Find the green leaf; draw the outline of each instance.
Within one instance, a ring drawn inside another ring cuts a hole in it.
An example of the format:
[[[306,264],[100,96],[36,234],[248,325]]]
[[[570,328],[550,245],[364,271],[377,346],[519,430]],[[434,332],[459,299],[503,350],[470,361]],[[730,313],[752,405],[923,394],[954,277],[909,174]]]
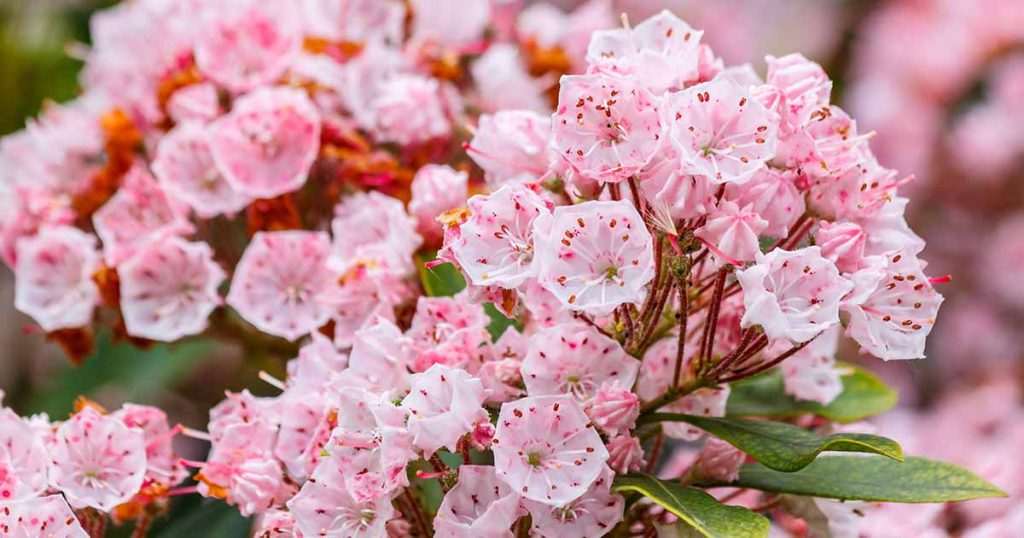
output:
[[[510,327],[515,327],[516,330],[522,331],[522,323],[516,319],[512,319],[507,317],[491,303],[486,303],[484,306],[486,312],[491,320],[487,328],[491,336],[494,341],[498,340],[506,331]]]
[[[852,433],[839,433],[821,437],[800,427],[778,422],[733,418],[706,417],[667,413],[658,413],[645,418],[644,422],[667,421],[678,421],[685,422],[708,432],[731,444],[772,469],[785,472],[792,472],[807,467],[822,451],[851,452],[861,452],[877,454],[899,461],[904,461],[900,445],[891,439],[875,435]]]
[[[450,263],[441,264],[431,268],[426,267],[424,263],[434,259],[434,255],[430,253],[418,255],[418,265],[419,275],[426,295],[433,297],[438,296],[451,296],[456,294],[466,287],[465,280],[456,268]]]
[[[616,477],[612,489],[617,492],[635,492],[643,495],[672,513],[691,526],[702,535],[709,538],[728,538],[767,537],[769,530],[769,520],[743,507],[724,505],[708,494],[700,490],[685,486],[677,482],[662,481],[648,475]]]
[[[781,372],[775,371],[733,383],[727,406],[727,415],[734,416],[791,417],[805,414],[813,414],[833,421],[845,423],[854,422],[885,412],[895,406],[897,399],[896,393],[873,374],[855,366],[843,363],[841,367],[851,371],[842,377],[844,390],[833,402],[824,406],[816,402],[795,400],[785,394]]]
[[[903,462],[875,456],[830,455],[820,457],[803,469],[789,473],[775,471],[757,463],[744,466],[741,470],[739,480],[728,485],[771,492],[847,500],[859,500],[885,502],[920,503],[954,502],[980,498],[1007,497],[1006,493],[966,469],[952,464],[910,456]]]

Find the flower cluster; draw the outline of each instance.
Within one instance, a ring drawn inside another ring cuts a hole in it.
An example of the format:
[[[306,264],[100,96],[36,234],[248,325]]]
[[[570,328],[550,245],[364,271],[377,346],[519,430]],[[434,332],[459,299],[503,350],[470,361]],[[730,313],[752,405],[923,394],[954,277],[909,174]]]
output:
[[[76,356],[87,355],[87,330],[95,320],[132,339],[170,342],[208,330],[210,315],[225,302],[220,290],[231,277],[225,303],[263,333],[295,340],[333,320],[339,345],[347,345],[365,321],[410,298],[403,283],[414,271],[410,255],[424,243],[437,244],[442,232],[435,215],[464,203],[470,183],[458,142],[481,109],[526,108],[542,112],[551,109],[549,90],[559,74],[583,69],[582,51],[591,30],[613,24],[608,5],[599,2],[568,14],[542,6],[509,16],[485,2],[422,2],[256,0],[166,2],[153,0],[123,4],[95,15],[91,24],[93,44],[85,55],[82,96],[68,104],[49,107],[40,118],[0,143],[0,255],[18,276],[16,306]],[[254,237],[241,255],[238,234]]]
[[[17,306],[53,338],[77,352],[95,319],[136,342],[177,340],[199,334],[299,346],[282,379],[262,376],[281,391],[271,398],[236,391],[211,410],[205,433],[171,426],[159,410],[131,405],[109,415],[87,403],[62,424],[9,416],[3,467],[21,511],[76,526],[58,491],[89,525],[150,517],[194,468],[195,491],[259,516],[258,536],[512,536],[512,529],[538,536],[603,537],[615,528],[648,533],[675,517],[663,510],[630,510],[614,485],[616,476],[656,469],[663,440],[706,441],[694,468],[674,475],[732,482],[747,454],[683,421],[644,430],[660,413],[724,417],[732,383],[779,367],[787,394],[826,405],[844,390],[836,355],[842,334],[881,360],[920,358],[942,299],[919,256],[925,245],[908,227],[898,189],[907,181],[878,163],[852,117],[830,101],[832,83],[821,67],[798,54],[768,58],[764,78],[749,65],[727,66],[688,24],[666,11],[636,25],[606,30],[608,10],[596,2],[569,14],[536,5],[509,19],[488,3],[440,0],[323,2],[291,0],[169,3],[152,0],[125,4],[94,19],[95,44],[85,70],[86,95],[3,142],[11,205],[0,218],[5,258],[17,275]],[[169,444],[179,432],[211,443],[205,461],[179,460]],[[464,277],[467,289],[446,295],[424,284],[445,268]],[[437,483],[445,494],[435,510],[426,508],[422,485]]]
[[[102,535],[109,514],[115,523],[146,516],[145,511],[165,506],[174,489],[188,474],[172,447],[173,437],[185,429],[179,425],[171,427],[164,412],[152,406],[128,404],[110,414],[93,402],[81,398],[76,404],[76,412],[66,421],[52,421],[44,415],[22,418],[6,407],[0,408],[0,503],[0,530],[6,536],[56,536],[74,538]]]

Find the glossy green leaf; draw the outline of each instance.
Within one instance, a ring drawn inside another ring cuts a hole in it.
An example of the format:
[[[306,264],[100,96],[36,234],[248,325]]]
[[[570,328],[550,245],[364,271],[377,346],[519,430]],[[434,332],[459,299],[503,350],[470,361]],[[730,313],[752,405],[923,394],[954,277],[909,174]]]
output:
[[[639,493],[668,510],[689,525],[703,536],[711,538],[758,538],[767,536],[769,531],[769,520],[743,507],[725,505],[703,491],[683,485],[675,481],[663,481],[647,475],[616,477],[612,487],[614,491]]]
[[[431,268],[426,267],[423,262],[432,260],[434,256],[421,256],[420,263],[418,263],[420,278],[426,295],[433,297],[438,296],[451,296],[456,294],[467,286],[465,280],[456,268],[452,264],[448,263],[441,264]]]
[[[743,466],[739,480],[728,485],[771,492],[847,500],[912,503],[954,502],[980,498],[1005,497],[1006,493],[966,469],[952,464],[910,456],[903,462],[876,456],[829,455],[820,457],[803,469],[789,473],[772,470],[759,463]]]
[[[822,405],[816,402],[795,400],[785,394],[781,372],[775,371],[733,383],[727,406],[728,416],[791,417],[806,414],[813,414],[836,422],[849,423],[882,413],[894,407],[897,401],[897,394],[873,374],[863,369],[847,364],[841,364],[841,367],[849,369],[850,373],[842,377],[844,391],[829,405]]]
[[[737,418],[706,417],[667,413],[660,413],[645,417],[645,422],[672,421],[685,422],[708,432],[742,450],[771,469],[786,472],[795,471],[806,467],[823,451],[844,452],[861,452],[877,454],[899,461],[903,460],[902,448],[893,440],[876,435],[852,433],[839,433],[826,436],[819,436],[800,427],[778,422]]]

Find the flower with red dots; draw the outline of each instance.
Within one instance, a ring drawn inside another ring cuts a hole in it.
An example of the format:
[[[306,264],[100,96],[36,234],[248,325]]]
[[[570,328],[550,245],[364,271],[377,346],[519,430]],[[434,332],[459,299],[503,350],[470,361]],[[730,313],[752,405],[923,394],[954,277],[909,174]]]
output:
[[[434,520],[436,537],[484,536],[507,537],[513,536],[509,529],[524,511],[520,506],[520,499],[507,484],[498,479],[493,466],[463,465],[459,467],[459,483],[446,494]]]
[[[410,393],[402,400],[402,406],[408,413],[408,428],[413,437],[413,444],[428,457],[443,446],[453,452],[457,452],[459,440],[465,435],[471,432],[476,424],[487,421],[489,417],[483,406],[485,391],[480,381],[460,369],[452,368],[439,364],[435,364],[424,372],[412,375]]]
[[[199,217],[208,218],[225,213],[230,214],[242,210],[250,203],[251,199],[235,189],[225,179],[213,160],[208,129],[200,123],[188,122],[176,125],[159,143],[152,165],[153,171],[164,190],[172,196],[189,205]]]
[[[505,186],[490,194],[473,196],[469,201],[470,217],[458,227],[458,238],[450,241],[447,247],[469,279],[476,286],[496,285],[507,288],[516,288],[537,271],[534,221],[542,215],[550,214],[549,205],[531,189]]]
[[[639,361],[627,355],[619,343],[590,326],[571,322],[540,330],[531,336],[529,349],[521,366],[523,378],[528,392],[531,396],[569,394],[578,399],[581,403],[596,395],[604,383],[617,383],[623,387],[631,387],[635,381],[639,367]]]
[[[596,315],[605,315],[620,305],[638,302],[643,299],[646,286],[654,276],[652,235],[631,203],[623,201],[593,201],[571,206],[556,207],[552,218],[538,224],[543,231],[536,243],[540,283],[568,308]]]
[[[770,113],[743,88],[724,78],[718,78],[712,81],[696,85],[667,97],[663,114],[669,127],[670,139],[681,155],[682,170],[687,173],[702,175],[717,184],[747,182],[775,153],[777,126]]]
[[[588,418],[578,403],[569,396],[533,396],[502,405],[492,446],[497,475],[522,497],[553,506],[563,506],[582,496],[597,479],[604,469],[608,454],[597,432],[590,424]]]
[[[769,338],[785,338],[798,343],[808,341],[829,328],[839,323],[839,308],[841,300],[853,289],[853,283],[841,276],[834,264],[821,256],[820,247],[807,247],[796,251],[774,250],[766,255],[758,253],[757,264],[736,273],[736,276],[744,293],[743,298],[745,309],[742,320],[742,326],[760,325]]]
[[[36,237],[22,239],[18,244],[18,259],[16,267],[15,305],[20,311],[29,315],[46,331],[87,326],[92,319],[93,312],[100,299],[98,288],[91,278],[100,266],[100,257],[97,251],[95,238],[71,227],[52,227],[42,230]]]
[[[128,427],[116,417],[102,414],[91,406],[87,406],[58,427],[50,451],[49,483],[54,487],[59,488],[72,506],[80,508],[91,507],[107,511],[131,499],[141,489],[147,470],[146,442],[142,431]]]
[[[135,336],[161,341],[173,341],[185,336],[202,332],[207,326],[207,317],[222,302],[217,289],[225,278],[225,273],[213,259],[213,252],[207,243],[189,242],[179,237],[172,237],[161,241],[153,241],[140,248],[136,253],[119,267],[121,306],[127,332]]]
[[[553,116],[552,143],[560,158],[584,178],[594,181],[621,182],[643,170],[662,147],[663,126],[654,95],[632,79],[604,73],[595,74],[566,76],[561,80],[558,107]]]
[[[5,536],[17,537],[78,538],[89,538],[89,534],[85,531],[66,500],[58,493],[14,502],[0,502],[0,532]]]
[[[210,144],[213,160],[220,172],[234,191],[251,198],[271,198],[297,190],[304,184],[319,148],[321,126],[319,113],[306,94],[298,90],[285,88],[261,88],[245,95],[235,102],[230,113],[220,118],[210,126]]]
[[[323,232],[286,231],[282,232],[262,232],[255,235],[238,264],[226,301],[245,319],[264,332],[294,340],[315,330],[325,324],[331,318],[331,310],[322,296],[337,283],[337,275],[326,266],[331,244]]]
[[[885,360],[923,358],[926,338],[934,325],[937,312],[944,298],[935,290],[930,280],[923,272],[923,265],[916,255],[904,250],[888,254],[869,262],[869,267],[852,277],[858,286],[843,308],[850,316],[847,334],[860,344],[862,350]]]

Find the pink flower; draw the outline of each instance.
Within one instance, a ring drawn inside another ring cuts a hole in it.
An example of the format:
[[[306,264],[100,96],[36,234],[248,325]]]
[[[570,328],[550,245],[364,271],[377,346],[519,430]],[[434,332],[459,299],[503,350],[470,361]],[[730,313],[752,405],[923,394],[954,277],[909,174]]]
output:
[[[598,31],[594,33],[587,51],[587,59],[592,68],[613,71],[633,78],[656,94],[682,89],[684,85],[698,79],[698,61],[700,40],[704,31],[695,30],[668,10],[663,10],[658,14],[646,19],[635,27]]]
[[[171,200],[148,171],[138,164],[122,180],[122,186],[112,198],[93,215],[92,221],[97,235],[103,244],[104,256],[108,264],[116,265],[126,259],[141,245],[155,238],[161,238],[171,235],[191,232],[193,226],[185,220],[185,208]]]
[[[629,78],[602,73],[564,76],[560,84],[558,108],[553,116],[552,144],[558,155],[575,171],[585,178],[593,181],[618,182],[638,173],[649,163],[662,146],[663,126],[656,105],[655,97],[646,89]]]
[[[610,438],[606,445],[609,455],[608,466],[618,474],[628,474],[632,472],[640,471],[645,466],[644,455],[644,451],[640,443],[639,439],[628,434],[614,436]]]
[[[586,413],[600,430],[612,436],[626,434],[634,427],[639,414],[640,405],[638,397],[627,387],[632,386],[621,384],[617,381],[603,383],[593,396],[584,405]]]
[[[393,397],[400,397],[408,391],[410,380],[410,368],[416,355],[411,339],[407,337],[390,321],[379,319],[373,325],[359,330],[355,334],[349,359],[349,367],[340,373],[332,383],[336,388],[359,387],[387,394]]]
[[[739,478],[739,472],[740,468],[746,460],[746,454],[726,442],[714,437],[708,437],[695,465],[695,470],[698,476],[705,480],[729,483]]]
[[[628,355],[616,341],[600,333],[596,328],[579,323],[557,325],[537,332],[530,336],[530,347],[522,366],[522,374],[529,394],[533,396],[566,394],[574,396],[581,403],[595,396],[604,383],[617,383],[623,387],[630,387],[634,384],[639,368],[639,362]]]
[[[262,331],[292,340],[316,330],[330,320],[331,310],[321,299],[322,295],[337,283],[335,274],[327,268],[326,262],[330,249],[329,238],[322,232],[287,231],[283,232],[260,232],[253,237],[237,266],[226,301],[244,318]]]
[[[331,375],[344,370],[348,363],[348,355],[337,350],[329,338],[318,332],[310,334],[311,340],[299,349],[299,355],[287,363],[287,387],[300,387],[313,391],[318,391],[326,387]]]
[[[923,358],[926,338],[935,322],[935,317],[944,298],[934,288],[923,272],[923,263],[912,253],[905,251],[886,254],[882,260],[872,261],[867,269],[862,270],[863,279],[854,274],[853,279],[859,286],[843,308],[851,316],[846,333],[860,344],[862,350],[885,360]]]
[[[191,122],[205,123],[216,119],[222,112],[217,86],[209,82],[202,82],[183,87],[174,92],[167,101],[167,115],[178,125]]]
[[[224,178],[235,191],[250,198],[271,198],[299,189],[304,183],[318,152],[320,139],[320,114],[303,91],[282,87],[258,89],[237,99],[230,113],[212,123],[209,141],[213,159]]]
[[[769,55],[766,59],[768,67],[766,83],[778,89],[782,97],[782,101],[778,110],[780,114],[782,130],[787,134],[799,129],[811,121],[812,114],[828,107],[832,86],[832,82],[821,66],[797,53],[778,58]]]
[[[485,399],[485,392],[480,380],[467,374],[464,370],[452,368],[437,363],[424,372],[412,375],[409,395],[404,398],[401,405],[409,414],[408,429],[413,436],[413,443],[427,458],[443,446],[456,453],[459,440],[466,434],[471,432],[476,424],[487,421],[489,417],[482,405]]]
[[[503,404],[498,419],[496,433],[492,447],[497,475],[523,497],[553,506],[563,506],[582,496],[597,479],[604,469],[608,454],[596,430],[589,424],[589,420],[578,403],[568,396],[534,396]]]
[[[546,174],[550,166],[551,160],[548,147],[548,139],[551,128],[551,118],[527,111],[513,110],[504,110],[491,114],[484,114],[480,116],[477,128],[470,143],[466,149],[469,157],[483,169],[487,183],[494,187],[509,183],[534,182]]]
[[[762,233],[772,237],[783,238],[788,235],[791,227],[805,211],[804,194],[798,190],[794,180],[795,174],[766,167],[755,173],[751,180],[741,185],[734,183],[727,185],[726,198],[735,202],[741,207],[750,205],[753,211],[769,223]]]
[[[49,454],[43,440],[30,425],[9,409],[3,408],[0,412],[0,503],[35,497],[45,492],[47,488],[47,469]]]
[[[465,201],[468,184],[468,173],[457,171],[446,165],[425,165],[417,171],[411,186],[412,199],[409,203],[409,212],[417,221],[417,230],[422,236],[439,240],[442,235],[442,229],[436,218],[444,212],[462,205]]]
[[[716,209],[709,214],[705,225],[697,229],[694,235],[714,247],[711,254],[719,264],[752,261],[760,251],[759,234],[768,227],[768,222],[755,212],[751,205],[741,207],[729,200],[722,200]]]
[[[157,148],[152,165],[153,171],[166,192],[190,206],[200,218],[210,218],[223,213],[233,214],[245,208],[252,199],[237,191],[227,182],[214,163],[207,128],[201,124],[191,122],[178,124],[162,138]]]
[[[116,506],[131,499],[141,488],[146,472],[146,445],[142,431],[129,428],[115,417],[102,415],[91,406],[86,406],[57,429],[50,451],[51,462],[49,470],[50,484],[61,491],[72,506],[80,508],[91,507],[104,511],[110,511]]]
[[[625,502],[621,496],[610,492],[612,480],[614,476],[610,469],[604,468],[600,475],[583,495],[564,505],[558,506],[527,499],[522,502],[532,516],[532,531],[540,536],[549,537],[599,538],[607,535],[614,526],[622,519]]]
[[[301,0],[299,9],[302,11],[305,34],[335,41],[361,42],[379,40],[386,43],[396,44],[402,41],[404,20],[406,16],[406,10],[402,2],[394,0],[347,0],[343,2],[332,0]]]
[[[306,481],[297,495],[286,504],[294,517],[297,526],[303,536],[335,538],[379,538],[385,536],[385,524],[395,515],[391,500],[386,497],[361,501],[355,499],[348,491],[343,481],[339,478],[340,472],[332,462],[326,460],[318,469],[319,478]]]
[[[257,521],[254,532],[254,536],[258,538],[302,538],[303,536],[300,530],[296,528],[295,518],[289,511],[281,509],[272,509],[261,514]]]
[[[665,412],[702,416],[720,417],[725,416],[727,403],[731,390],[730,385],[721,385],[723,386],[700,389],[677,401],[663,408]],[[686,441],[693,441],[698,439],[704,434],[703,430],[681,422],[665,423],[664,428],[665,436]]]
[[[843,272],[853,272],[860,269],[864,255],[867,236],[863,229],[858,224],[851,222],[836,222],[820,221],[818,229],[814,232],[815,244],[821,247],[822,256],[832,261]]]
[[[386,394],[381,395],[354,388],[338,394],[338,423],[324,449],[325,457],[313,472],[311,481],[333,481],[339,478],[333,474],[338,473],[349,494],[358,502],[391,497],[399,488],[408,486],[409,482],[406,470],[407,464],[417,458],[412,445],[413,437],[405,427],[408,413],[388,399]]]
[[[715,207],[717,186],[704,176],[681,173],[677,153],[674,149],[667,149],[663,153],[665,158],[650,167],[644,180],[640,186],[644,195],[652,206],[654,223],[664,231],[674,232],[676,220],[702,216]]]
[[[412,297],[415,293],[406,273],[407,268],[392,268],[387,261],[379,259],[361,259],[346,267],[346,272],[341,276],[338,287],[332,289],[323,299],[333,308],[334,334],[334,344],[340,348],[351,347],[356,332],[371,325],[378,319],[395,320],[394,307]]]
[[[387,78],[378,87],[376,96],[370,103],[371,111],[377,119],[375,131],[379,139],[384,142],[393,142],[403,146],[420,144],[436,139],[445,138],[452,134],[452,126],[445,97],[445,88],[438,79],[410,74],[399,74]]]
[[[519,498],[509,487],[496,476],[494,466],[462,465],[459,469],[459,483],[446,494],[434,520],[435,537],[458,538],[474,536],[493,538],[512,538],[511,527],[524,511],[519,504]]]
[[[184,336],[201,333],[207,326],[207,317],[222,301],[217,291],[226,274],[213,259],[212,249],[204,242],[192,243],[178,237],[171,237],[165,240],[157,240],[140,247],[136,253],[119,267],[121,308],[128,333],[134,336],[169,342]]]
[[[527,188],[504,186],[492,194],[472,196],[468,203],[471,214],[468,220],[459,226],[458,239],[447,246],[472,283],[479,286],[496,285],[505,288],[515,288],[536,273],[535,254],[534,222],[540,215],[550,215],[549,205],[533,191]]]
[[[470,65],[470,71],[477,88],[477,100],[481,109],[490,112],[497,112],[503,109],[514,111],[546,113],[550,111],[550,105],[545,92],[551,82],[543,78],[533,78],[528,71],[525,59],[517,46],[509,43],[495,43]]]
[[[838,345],[839,327],[833,327],[818,337],[807,346],[785,360],[780,366],[784,381],[786,393],[798,400],[806,400],[815,401],[823,405],[828,405],[843,391],[842,372],[834,363]],[[782,354],[787,350],[783,348],[773,350]]]
[[[670,139],[680,152],[684,173],[703,175],[716,184],[747,182],[775,153],[777,127],[769,112],[744,89],[727,80],[720,78],[710,82],[702,83],[667,97],[663,116],[669,127]]]
[[[96,238],[74,228],[61,226],[45,228],[36,236],[21,239],[18,244],[15,287],[15,305],[18,310],[30,316],[46,331],[87,326],[92,322],[93,312],[100,299],[98,288],[91,278],[100,266],[100,256],[96,249]]]
[[[346,271],[359,261],[373,260],[385,262],[390,270],[401,273],[412,272],[414,267],[412,257],[422,242],[421,236],[416,233],[416,221],[406,213],[402,203],[398,200],[375,191],[360,193],[344,198],[335,209],[335,217],[331,223],[333,239],[331,257],[331,265],[342,271]]]
[[[59,493],[13,502],[0,502],[0,531],[6,536],[21,538],[39,537],[56,538],[89,538],[65,499]]]
[[[742,327],[760,325],[770,338],[786,338],[794,342],[806,342],[827,329],[839,323],[839,307],[841,299],[853,288],[853,284],[841,276],[833,263],[822,257],[819,247],[808,247],[794,251],[776,249],[765,255],[758,254],[756,264],[735,274],[743,291],[745,311],[742,320]]]
[[[322,452],[328,441],[334,425],[333,417],[336,412],[330,397],[321,392],[310,391],[310,387],[300,385],[290,386],[275,402],[276,412],[280,425],[273,451],[274,457],[281,461],[293,479],[300,480],[307,478],[322,458]]]
[[[481,39],[491,19],[491,7],[489,2],[475,2],[467,3],[460,0],[411,0],[410,5],[412,12],[416,15],[413,19],[412,40],[418,43],[438,43],[453,47],[468,46]]]
[[[232,0],[208,10],[197,35],[195,50],[196,64],[206,77],[235,92],[243,92],[271,82],[282,74],[302,45],[301,23],[297,11],[291,2],[283,0]]]
[[[624,201],[591,201],[572,206],[561,206],[555,209],[553,217],[544,223],[545,229],[536,246],[539,268],[538,281],[569,309],[578,310],[594,315],[606,315],[623,303],[635,303],[643,300],[646,285],[654,277],[653,256],[653,240],[642,219],[631,203]]]
[[[526,354],[529,346],[529,339],[513,327],[509,327],[501,337],[491,345],[491,355],[482,365],[477,375],[487,392],[486,403],[501,403],[522,397],[525,393],[521,370],[522,361]]]
[[[198,491],[201,495],[223,499],[227,503],[236,507],[243,516],[264,511],[280,504],[294,492],[285,480],[281,465],[273,456],[273,445],[276,437],[274,425],[260,421],[233,424],[225,428],[222,437],[214,442],[207,460],[199,475]]]
[[[170,427],[166,414],[157,407],[127,403],[110,415],[120,420],[127,426],[141,431],[146,445],[146,481],[169,487],[176,485],[187,477],[188,473],[181,463],[173,447],[173,438],[176,431]]]

